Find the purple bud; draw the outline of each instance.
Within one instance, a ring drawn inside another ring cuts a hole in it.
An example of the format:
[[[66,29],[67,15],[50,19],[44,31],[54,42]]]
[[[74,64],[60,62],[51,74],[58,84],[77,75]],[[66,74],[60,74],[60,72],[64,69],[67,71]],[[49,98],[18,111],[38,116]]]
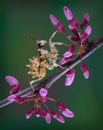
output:
[[[67,19],[68,21],[69,19],[69,21],[73,19],[73,15],[70,9],[66,6],[65,5],[63,9],[64,13],[64,14]]]
[[[87,67],[84,63],[81,63],[80,68],[83,73],[85,79],[88,79],[89,77],[89,71]]]
[[[63,102],[59,102],[57,103],[58,109],[61,113],[63,110],[65,110],[66,107],[64,103]]]
[[[65,121],[62,116],[57,113],[57,112],[54,111],[50,114],[52,114],[52,117],[61,123],[65,123]]]
[[[73,118],[74,117],[74,113],[70,110],[68,108],[64,108],[66,109],[62,111],[62,114],[66,117]]]
[[[66,75],[65,86],[69,86],[73,83],[75,76],[75,71],[76,70],[72,69],[70,70],[66,73]]]
[[[50,124],[51,123],[51,119],[50,112],[49,114],[46,110],[42,110],[41,113],[41,117],[44,117],[47,124]]]
[[[49,125],[51,122],[51,117],[49,113],[47,111],[47,114],[45,116],[45,120]]]
[[[61,123],[65,123],[65,120],[64,119],[60,114],[57,120],[58,121]]]
[[[71,24],[68,26],[70,30],[74,33],[74,35],[78,36],[79,34],[78,35],[79,32],[77,28],[78,27],[72,26]]]
[[[14,86],[18,86],[19,84],[18,80],[14,77],[13,76],[9,76],[9,75],[5,77],[5,79],[9,85],[9,86],[13,87]]]
[[[27,112],[26,115],[26,119],[28,119],[32,116],[34,112],[34,108],[33,108]]]
[[[19,104],[22,104],[24,102],[22,98],[20,96],[16,96],[15,98],[15,102]]]
[[[88,38],[92,31],[92,30],[91,26],[88,26],[85,30],[83,34],[81,36],[82,41],[84,41]]]
[[[64,103],[60,102],[56,105],[58,105],[58,110],[66,117],[72,118],[74,115],[74,113],[70,110],[67,108],[66,107]]]
[[[71,60],[71,57],[67,58],[64,57],[60,60],[59,65],[63,65],[67,63]]]
[[[85,12],[84,17],[80,24],[81,29],[82,29],[88,24],[89,20],[89,15],[90,14],[86,13]]]
[[[11,95],[7,97],[7,100],[11,102],[15,101],[15,99],[16,95]]]
[[[73,53],[69,51],[65,52],[63,55],[65,58],[70,57],[74,54]]]
[[[10,94],[15,94],[19,92],[20,90],[19,83],[17,79],[15,77],[11,76],[6,76],[5,79],[11,88],[10,90]]]
[[[45,88],[41,88],[39,91],[40,97],[41,102],[46,102],[47,101],[47,97],[45,96],[49,93],[48,92]]]
[[[43,88],[41,88],[39,92],[40,96],[45,97],[46,97],[48,93],[47,89]]]
[[[41,112],[40,108],[37,108],[35,111],[35,116],[39,118],[41,116]]]
[[[63,57],[64,56],[66,58],[68,58],[72,56],[74,52],[74,45],[70,45],[68,51],[64,53]]]
[[[70,22],[69,26],[72,27],[69,29],[73,28],[76,28],[77,30],[78,26],[78,21],[77,20],[73,18]]]
[[[22,98],[19,96],[13,95],[11,95],[7,97],[7,100],[13,102],[13,101],[19,104],[23,103],[24,102]]]
[[[59,23],[60,23],[58,19],[53,15],[52,14],[49,16],[51,21],[54,26],[55,26]]]
[[[67,36],[67,37],[70,41],[74,42],[74,43],[79,41],[79,38],[76,36]]]
[[[89,26],[85,29],[85,33],[87,33],[88,37],[90,35],[92,31],[92,27],[90,26]]]
[[[64,27],[55,16],[51,14],[50,16],[49,16],[51,21],[54,26],[55,28],[56,26],[56,30],[59,32],[65,33],[64,32]]]

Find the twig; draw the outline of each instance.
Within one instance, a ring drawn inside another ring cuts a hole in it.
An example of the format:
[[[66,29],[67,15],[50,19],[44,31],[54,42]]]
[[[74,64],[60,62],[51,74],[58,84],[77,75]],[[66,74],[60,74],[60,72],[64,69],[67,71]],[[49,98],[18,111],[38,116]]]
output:
[[[34,90],[34,91],[38,90],[43,87],[46,87],[44,88],[49,89],[53,84],[53,83],[66,73],[67,71],[73,68],[80,63],[81,59],[80,61],[80,57],[77,57],[77,58],[65,65],[66,68],[67,66],[67,69],[60,69],[54,74],[50,76],[46,79],[41,82],[37,83],[35,83],[33,84]],[[103,46],[103,36],[102,38],[96,39],[93,41],[89,43],[88,49],[85,54],[84,54],[82,58],[83,60],[87,58],[92,54],[98,49]],[[31,87],[29,85],[29,87],[23,90],[16,94],[19,96],[24,97],[32,93],[33,93],[33,91]],[[13,102],[11,102],[6,99],[5,99],[1,101],[0,102],[0,108],[2,108],[12,103]]]

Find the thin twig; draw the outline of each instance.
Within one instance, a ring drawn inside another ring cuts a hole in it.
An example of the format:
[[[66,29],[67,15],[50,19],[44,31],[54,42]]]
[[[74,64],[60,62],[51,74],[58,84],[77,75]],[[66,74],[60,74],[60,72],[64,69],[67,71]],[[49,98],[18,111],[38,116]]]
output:
[[[67,66],[67,69],[61,69],[61,68],[54,74],[50,76],[46,79],[41,82],[37,83],[35,83],[33,84],[34,90],[34,91],[38,90],[43,87],[46,87],[44,88],[49,89],[53,84],[54,83],[69,70],[73,68],[81,62],[80,57],[77,57],[77,58],[65,65],[66,68]],[[93,41],[89,43],[88,49],[85,54],[84,54],[82,58],[83,60],[87,58],[92,54],[98,49],[103,46],[103,36],[102,38],[96,39]],[[32,93],[33,93],[33,91],[31,87],[29,85],[29,87],[23,90],[16,94],[19,96],[24,97]],[[5,99],[1,101],[0,102],[0,108],[2,108],[12,103],[13,102],[11,102],[6,99]]]

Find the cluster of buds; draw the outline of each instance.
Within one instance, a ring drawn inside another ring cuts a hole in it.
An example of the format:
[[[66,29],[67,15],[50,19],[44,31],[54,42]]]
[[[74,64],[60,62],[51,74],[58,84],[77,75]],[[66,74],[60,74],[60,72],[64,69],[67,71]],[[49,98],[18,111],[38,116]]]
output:
[[[63,24],[61,24],[59,20],[53,15],[50,15],[50,19],[52,23],[55,27],[58,32],[64,34],[68,40],[69,39],[72,43],[73,42],[69,47],[67,51],[63,54],[63,57],[59,63],[61,65],[63,65],[67,63],[71,60],[72,60],[75,55],[80,56],[81,60],[80,68],[83,73],[85,79],[88,79],[89,77],[89,72],[88,68],[82,61],[82,55],[87,51],[88,45],[88,38],[91,33],[92,29],[91,26],[87,26],[87,25],[89,21],[89,14],[87,13],[85,13],[83,19],[80,23],[80,25],[78,22],[74,17],[72,12],[71,11],[68,7],[64,6],[64,9],[63,7],[64,14],[66,18],[69,22],[68,29],[69,27],[70,31],[74,34],[74,36],[68,35],[65,31]],[[72,69],[70,70],[66,73],[66,75],[65,86],[69,86],[73,83],[75,76],[75,71],[76,70]],[[79,28],[79,24],[81,29],[79,32],[78,26]],[[80,32],[81,30],[82,34]]]
[[[51,98],[47,96],[48,94],[48,90],[44,88],[42,88],[38,91],[33,93],[33,94],[23,97],[16,95],[20,90],[20,88],[18,80],[14,77],[10,76],[6,76],[5,78],[10,87],[10,94],[7,98],[7,100],[11,102],[15,102],[19,104],[20,104],[30,101],[28,102],[33,101],[34,103],[32,109],[29,110],[26,114],[26,119],[28,119],[33,115],[35,115],[37,117],[41,117],[45,118],[45,120],[49,125],[51,122],[51,117],[52,117],[61,123],[64,123],[65,121],[63,117],[61,115],[61,114],[68,118],[72,118],[74,117],[74,113],[69,109],[67,108],[63,102],[60,102],[56,100],[53,98]],[[57,107],[58,112],[54,110],[53,110],[47,105],[47,101],[51,101],[55,103]],[[43,105],[45,109],[42,108]],[[60,114],[58,113],[62,113]]]

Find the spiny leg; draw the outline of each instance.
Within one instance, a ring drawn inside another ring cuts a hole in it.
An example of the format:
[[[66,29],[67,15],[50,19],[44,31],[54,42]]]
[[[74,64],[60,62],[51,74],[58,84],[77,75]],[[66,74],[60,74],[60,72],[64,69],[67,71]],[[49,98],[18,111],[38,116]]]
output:
[[[35,89],[33,88],[36,88],[32,85],[35,83],[41,80],[43,78],[41,77],[35,80],[30,81],[30,83],[29,83],[34,93]]]
[[[65,67],[62,67],[64,66],[57,64],[59,63],[54,63],[54,67],[58,67],[62,69],[69,69]]]
[[[53,38],[58,32],[56,30],[51,36],[49,39],[49,42],[51,42]]]
[[[51,44],[61,46],[68,46],[66,47],[71,46],[62,42],[51,42]]]
[[[59,45],[66,46],[70,46],[61,42],[52,42],[52,40],[54,37],[58,32],[56,30],[51,36],[49,39],[49,44]]]

